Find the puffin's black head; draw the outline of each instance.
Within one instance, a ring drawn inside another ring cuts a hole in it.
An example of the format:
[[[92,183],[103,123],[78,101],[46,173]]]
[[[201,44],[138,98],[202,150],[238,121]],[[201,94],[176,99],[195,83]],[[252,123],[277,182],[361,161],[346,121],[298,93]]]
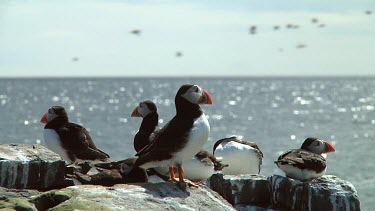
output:
[[[197,85],[186,84],[181,86],[176,95],[176,99],[175,97],[176,104],[180,99],[184,99],[193,104],[212,104],[212,100],[210,95],[208,92]]]
[[[67,121],[68,121],[68,117],[66,112],[64,108],[65,107],[59,106],[51,106],[46,113],[44,113],[40,121],[42,123],[46,124],[50,122],[56,118],[59,117],[61,117]]]
[[[131,117],[141,117],[143,118],[147,116],[148,114],[157,112],[157,108],[154,102],[147,100],[142,102],[135,108],[134,109],[131,115]]]
[[[301,147],[301,149],[305,150],[318,154],[333,152],[335,151],[334,147],[329,142],[322,140],[318,138],[312,137],[308,137],[303,143]]]

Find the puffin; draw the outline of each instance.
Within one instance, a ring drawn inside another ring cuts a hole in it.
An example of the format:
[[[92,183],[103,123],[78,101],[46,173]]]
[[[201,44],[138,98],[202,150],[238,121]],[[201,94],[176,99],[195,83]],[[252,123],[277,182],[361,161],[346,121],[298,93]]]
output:
[[[139,167],[146,169],[163,166],[168,166],[171,180],[175,182],[188,183],[197,186],[184,178],[184,170],[182,166],[183,162],[193,158],[195,154],[201,150],[209,137],[210,130],[210,126],[207,118],[200,106],[205,104],[210,105],[212,104],[212,100],[210,94],[199,86],[190,84],[185,84],[180,87],[175,97],[176,115],[163,127],[160,130],[150,142],[150,143],[136,154],[138,157],[133,167]],[[177,167],[178,175],[178,180],[175,176],[174,171],[174,167]]]
[[[303,143],[300,149],[292,149],[280,155],[278,159],[275,163],[286,175],[287,177],[298,180],[303,181],[307,181],[315,179],[324,175],[327,167],[326,158],[325,160],[326,153],[334,152],[335,150],[331,143],[321,139],[313,137],[308,137]]]
[[[150,101],[151,100],[148,100],[140,102],[138,106],[134,108],[133,112],[131,113],[131,117],[143,117],[141,125],[134,138],[134,140],[133,145],[136,152],[140,152],[139,151],[150,143],[150,139],[152,139],[155,134],[159,130],[158,125],[159,116],[158,115],[157,108],[154,102]]]
[[[96,147],[91,138],[88,131],[80,125],[73,123],[69,122],[68,116],[66,110],[61,106],[51,106],[46,113],[44,113],[40,121],[41,123],[45,124],[44,131],[44,140],[47,148],[56,153],[60,155],[63,160],[68,164],[77,164],[79,160],[86,161],[109,161],[109,155]]]
[[[133,144],[134,148],[137,153],[146,146],[148,145],[155,135],[160,129],[158,125],[159,116],[157,111],[157,107],[155,103],[149,100],[139,102],[139,105],[134,108],[131,114],[131,117],[141,117],[142,121],[141,125],[134,138]],[[148,182],[155,183],[164,182],[169,180],[169,171],[168,167],[164,166],[152,168],[147,169]]]
[[[142,117],[143,119],[140,128],[136,134],[134,140],[134,148],[137,152],[139,151],[150,143],[150,139],[152,140],[156,133],[160,130],[158,126],[158,117],[159,117],[155,103],[149,100],[139,102],[139,105],[133,109],[131,117]],[[183,163],[182,167],[187,170],[184,176],[187,179],[197,182],[210,176],[214,173],[222,170],[225,166],[216,158],[211,153],[206,150],[202,149],[192,158],[187,161]],[[148,178],[148,182],[156,183],[168,181],[169,179],[169,172],[168,167],[164,166],[159,167],[151,168],[147,170]]]
[[[190,159],[182,164],[183,169],[184,168],[185,172],[184,177],[194,182],[198,182],[204,179],[210,178],[209,177],[213,174],[222,171],[223,167],[224,168],[229,166],[226,164],[222,164],[220,158],[215,157],[213,154],[208,151],[204,149],[202,149],[191,159]]]
[[[230,165],[228,167],[222,170],[222,173],[226,175],[252,174],[258,174],[260,173],[263,156],[263,154],[255,142],[245,141],[236,136],[221,139],[216,142],[213,147],[213,154],[218,157],[222,157],[223,162]]]

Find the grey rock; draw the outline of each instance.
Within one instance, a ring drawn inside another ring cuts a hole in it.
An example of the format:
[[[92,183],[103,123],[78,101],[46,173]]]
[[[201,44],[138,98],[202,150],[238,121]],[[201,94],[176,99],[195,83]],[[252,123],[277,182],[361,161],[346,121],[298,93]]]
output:
[[[35,201],[44,201],[36,207],[49,208],[49,210],[125,210],[211,210],[224,211],[235,210],[232,206],[215,192],[206,187],[193,188],[189,188],[185,191],[179,188],[176,184],[170,183],[159,183],[155,184],[149,183],[138,183],[134,184],[118,184],[112,187],[107,187],[91,185],[83,185],[67,187],[58,191],[49,191],[43,195],[60,195],[60,203],[51,207],[51,200],[42,200],[38,196]],[[43,198],[48,199],[48,197]]]
[[[274,203],[282,207],[288,208],[293,210],[297,210],[302,207],[303,193],[303,189],[304,187],[303,182],[296,180],[277,175],[274,175],[268,178],[272,187],[272,198]]]
[[[271,188],[270,183],[266,177],[261,175],[224,175],[219,173],[211,176],[207,181],[207,185],[213,190],[217,192],[233,205],[254,205],[262,207],[268,207],[271,203],[272,196],[271,195]]]
[[[272,186],[273,196],[273,200],[276,205],[287,209],[298,210],[326,210],[355,211],[360,210],[360,202],[354,186],[350,183],[332,175],[326,175],[311,181],[303,182],[278,175],[274,175],[268,178]]]
[[[185,190],[181,189],[177,184],[166,182],[168,183],[145,183],[123,184],[118,184],[111,187],[106,187],[98,185],[84,185],[72,186],[62,189],[52,190],[35,195],[37,192],[30,193],[27,197],[18,197],[18,193],[14,193],[14,195],[8,195],[4,200],[0,199],[0,209],[13,210],[110,210],[201,210],[234,211],[234,207],[230,204],[218,194],[202,184],[197,188],[193,187],[189,187]],[[18,190],[14,190],[7,189],[8,192],[14,191],[18,192]]]
[[[40,194],[40,192],[35,190],[17,189],[9,189],[1,187],[0,188],[0,210],[31,210],[35,211],[37,210],[34,204],[28,201],[31,197],[36,196]]]
[[[304,196],[305,200],[302,209],[305,210],[322,210],[322,208],[326,210],[355,211],[360,210],[360,202],[355,187],[350,183],[335,176],[331,175],[327,175],[308,182],[304,182]]]
[[[42,190],[63,187],[73,185],[73,181],[65,179],[65,162],[57,154],[38,144],[33,145],[23,144],[0,144],[0,187],[23,189],[35,189]]]

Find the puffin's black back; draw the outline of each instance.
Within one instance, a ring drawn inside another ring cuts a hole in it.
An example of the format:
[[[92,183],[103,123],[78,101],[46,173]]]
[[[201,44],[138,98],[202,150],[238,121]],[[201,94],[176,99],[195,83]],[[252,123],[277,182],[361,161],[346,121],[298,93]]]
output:
[[[323,171],[326,167],[326,161],[324,157],[318,154],[303,150],[299,149],[292,149],[294,150],[290,150],[279,156],[278,160],[274,163],[287,164],[292,165],[301,169],[308,169],[313,170],[317,172],[319,172]]]
[[[54,129],[59,136],[62,143],[63,148],[67,150],[68,155],[71,160],[75,160],[77,158],[85,160],[104,159],[109,158],[109,155],[98,149],[93,142],[91,137],[86,129],[80,125],[74,123],[70,123],[66,112],[64,108],[60,106],[53,106],[52,108],[57,117],[46,124],[45,129]]]
[[[172,153],[180,151],[186,144],[188,140],[187,139],[190,131],[193,126],[194,120],[204,113],[198,104],[194,104],[185,99],[186,98],[180,97],[193,85],[182,85],[178,91],[175,98],[176,116],[163,127],[156,135],[149,145],[135,155],[139,157],[134,165],[139,166],[151,160],[154,160],[158,161],[170,159],[172,157]]]
[[[158,131],[158,114],[156,111],[149,114],[145,117],[143,119],[139,130],[135,136],[134,138],[134,142],[133,146],[137,153],[138,152],[150,143],[150,137],[153,133]]]

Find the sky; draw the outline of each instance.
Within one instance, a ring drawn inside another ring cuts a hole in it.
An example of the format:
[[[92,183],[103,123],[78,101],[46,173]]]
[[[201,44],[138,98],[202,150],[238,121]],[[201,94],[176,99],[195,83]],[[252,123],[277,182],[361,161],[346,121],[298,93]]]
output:
[[[171,1],[157,0],[143,1],[95,0],[87,1],[66,0],[62,1],[52,0],[45,1],[29,0],[0,0],[0,77],[124,77],[128,77],[225,76],[375,76],[375,0],[239,0],[235,1],[219,0],[189,0]],[[287,24],[297,27],[288,29]],[[139,29],[139,34],[131,32]],[[316,23],[311,22],[313,18],[317,19]],[[250,33],[251,26],[255,32]]]

